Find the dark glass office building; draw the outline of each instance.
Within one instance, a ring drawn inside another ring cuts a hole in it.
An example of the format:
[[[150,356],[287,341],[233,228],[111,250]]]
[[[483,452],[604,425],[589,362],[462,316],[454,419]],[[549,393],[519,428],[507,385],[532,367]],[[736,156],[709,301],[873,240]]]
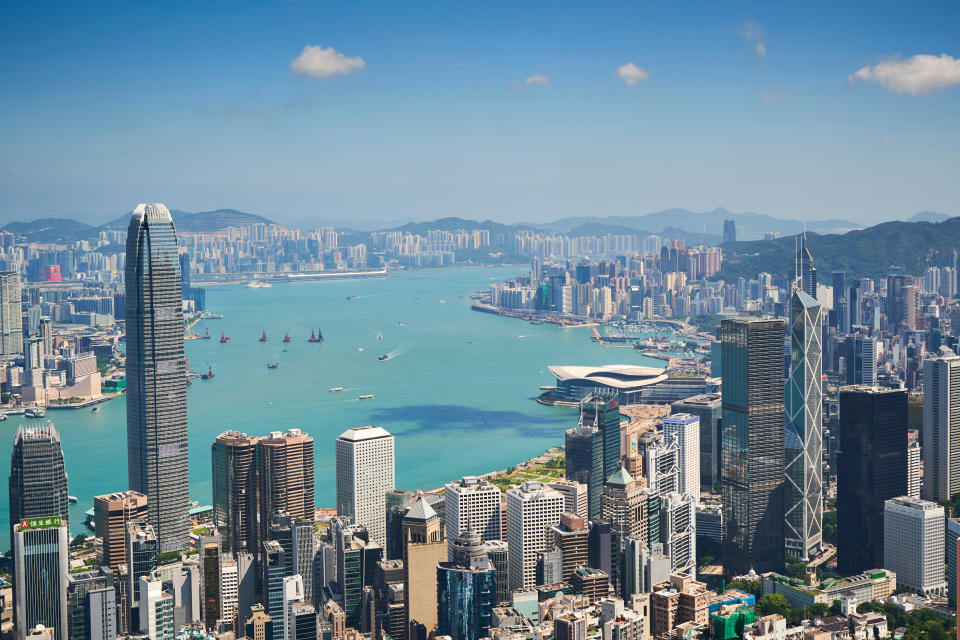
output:
[[[25,518],[58,516],[64,523],[68,523],[68,488],[60,437],[51,421],[43,425],[24,425],[19,427],[16,433],[11,458],[11,469],[9,479],[9,510],[11,527]]]
[[[565,434],[565,455],[566,461],[565,478],[588,486],[588,511],[590,520],[600,516],[601,508],[601,494],[604,480],[603,471],[603,441],[601,432],[598,428],[588,425],[583,425],[567,430]]]
[[[754,569],[758,572],[783,570],[784,561],[784,504],[783,487],[785,467],[784,346],[784,320],[779,318],[740,317],[722,321],[721,329],[723,391],[722,398],[722,459],[721,482],[725,528],[723,544],[723,559],[727,574],[738,575]]]
[[[126,305],[126,380],[128,471],[130,488],[147,496],[149,519],[157,534],[162,551],[179,550],[185,546],[189,535],[189,496],[187,452],[186,369],[183,345],[184,328],[182,310],[180,266],[176,233],[170,213],[164,204],[140,204],[135,210],[128,229],[125,275]]]
[[[476,640],[486,636],[491,624],[492,610],[497,603],[497,583],[494,566],[488,558],[485,545],[476,529],[467,528],[453,545],[454,551],[451,561],[437,563],[437,573],[438,635],[448,635],[454,640]]]
[[[839,393],[840,449],[838,456],[838,561],[841,574],[854,574],[883,566],[883,523],[884,501],[907,494],[907,390],[859,386],[842,387]]]

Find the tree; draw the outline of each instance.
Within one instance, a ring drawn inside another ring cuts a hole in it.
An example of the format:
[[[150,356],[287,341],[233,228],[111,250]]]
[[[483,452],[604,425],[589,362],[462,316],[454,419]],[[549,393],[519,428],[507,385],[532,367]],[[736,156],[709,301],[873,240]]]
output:
[[[782,594],[766,594],[757,601],[756,608],[758,617],[774,614],[782,615],[786,619],[791,612],[791,606],[786,597]]]
[[[742,580],[736,580],[730,582],[727,587],[739,590],[743,592],[752,594],[759,599],[762,594],[762,586],[759,580],[752,581]]]
[[[809,615],[813,617],[817,617],[821,618],[826,617],[829,613],[830,607],[825,603],[815,603],[808,608]]]
[[[79,546],[84,544],[87,538],[86,534],[79,534],[71,541],[71,546]]]

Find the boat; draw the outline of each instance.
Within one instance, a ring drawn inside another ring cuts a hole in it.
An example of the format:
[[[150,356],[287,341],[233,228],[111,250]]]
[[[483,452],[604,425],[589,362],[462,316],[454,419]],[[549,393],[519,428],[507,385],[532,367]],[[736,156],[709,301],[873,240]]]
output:
[[[311,330],[311,334],[307,341],[309,342],[307,343],[314,343],[319,341],[314,330]]]
[[[280,363],[276,362],[271,363],[267,362],[267,368],[270,369],[277,369]]]
[[[6,413],[0,413],[0,421],[4,421],[8,419],[8,417]]]
[[[377,357],[378,361],[385,361],[389,359],[389,355],[388,354],[384,354]]]
[[[349,301],[351,300],[355,300],[358,299],[358,296],[354,295],[353,295],[345,297],[347,298],[345,299]]]
[[[324,340],[323,333],[322,335],[322,330],[318,329],[317,331],[318,333],[317,337],[317,341],[322,343]]]
[[[220,340],[219,340],[221,344],[230,342],[230,337],[226,336],[224,332],[222,330],[221,335]]]
[[[76,496],[68,495],[68,503],[72,504],[76,504],[78,502],[78,498]]]
[[[28,418],[41,418],[45,417],[45,410],[42,408],[36,407],[38,408],[29,408],[24,410],[24,416]]]
[[[329,392],[339,392],[343,391],[343,387],[333,387],[329,389]]]
[[[201,379],[207,380],[210,379],[214,378],[214,374],[212,371],[212,367],[208,366],[208,371],[200,375]]]
[[[263,330],[262,333],[261,337],[257,340],[260,342],[266,342],[268,339],[265,330]]]
[[[286,332],[281,342],[288,343],[292,340],[289,334],[289,332]]]
[[[99,411],[99,407],[95,406],[93,407],[92,407],[90,411],[93,412],[97,412]]]
[[[209,328],[206,328],[205,333],[204,335],[199,338],[203,339],[211,339],[211,336],[209,332]]]
[[[363,400],[373,399],[375,395],[371,394],[366,394],[358,396],[358,399]]]
[[[271,288],[272,284],[263,281],[251,280],[246,286],[246,288]]]
[[[378,334],[377,337],[378,340],[383,340],[383,336],[380,334]]]

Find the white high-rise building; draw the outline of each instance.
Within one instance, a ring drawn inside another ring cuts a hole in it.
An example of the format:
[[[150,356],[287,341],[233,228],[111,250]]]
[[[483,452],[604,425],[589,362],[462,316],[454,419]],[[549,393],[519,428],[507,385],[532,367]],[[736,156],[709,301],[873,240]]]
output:
[[[945,566],[945,512],[943,507],[933,502],[905,496],[886,500],[884,507],[883,521],[884,531],[884,568],[896,572],[898,585],[928,595],[942,595],[946,593]]]
[[[575,481],[564,479],[559,479],[549,483],[549,486],[563,495],[565,500],[565,506],[564,511],[568,513],[572,513],[586,520],[590,519],[588,507],[589,499],[589,487],[585,484]]]
[[[660,512],[661,532],[666,537],[662,541],[664,545],[664,553],[670,558],[671,566],[671,573],[687,573],[695,578],[696,572],[696,507],[697,499],[689,494],[681,494],[673,492],[661,497],[661,508]]]
[[[290,576],[284,577],[283,582],[282,594],[283,602],[283,613],[282,636],[283,640],[290,640],[294,637],[293,612],[293,605],[304,601],[304,589],[302,577],[298,574]],[[276,637],[276,626],[273,633]]]
[[[698,416],[687,413],[677,413],[664,417],[661,421],[662,429],[666,440],[674,440],[679,451],[677,455],[679,479],[677,491],[682,494],[689,494],[695,498],[699,497],[700,487],[700,420]]]
[[[960,437],[960,362],[960,357],[944,345],[937,356],[924,360],[924,395],[923,446],[924,476],[923,497],[928,500],[938,502],[950,499],[952,495],[960,491],[960,447],[951,446],[956,437]]]
[[[386,544],[386,492],[395,488],[395,460],[394,437],[383,428],[375,425],[346,430],[336,441],[337,512],[340,517],[352,517],[353,523],[363,525],[369,533],[372,539],[384,548]]]
[[[564,508],[564,496],[541,482],[525,482],[521,486],[512,488],[507,491],[507,528],[509,583],[510,590],[531,588],[536,585],[536,574],[537,554],[553,545],[553,541],[550,528],[560,522],[560,515]]]
[[[163,583],[158,575],[148,575],[140,577],[139,586],[139,599],[140,633],[147,636],[151,640],[173,640],[175,636],[174,607],[174,599],[170,594],[163,590]]]
[[[228,554],[222,554],[220,560],[220,619],[226,621],[233,620],[237,608],[239,596],[239,578],[238,561]]]
[[[444,499],[446,535],[448,543],[448,557],[453,558],[453,545],[468,526],[480,534],[482,541],[499,540],[502,536],[501,509],[501,493],[499,488],[485,480],[472,476],[465,476],[460,481],[448,483],[445,487]]]
[[[20,274],[14,271],[8,272],[0,272],[0,356],[10,356],[23,353],[23,344],[21,288]]]

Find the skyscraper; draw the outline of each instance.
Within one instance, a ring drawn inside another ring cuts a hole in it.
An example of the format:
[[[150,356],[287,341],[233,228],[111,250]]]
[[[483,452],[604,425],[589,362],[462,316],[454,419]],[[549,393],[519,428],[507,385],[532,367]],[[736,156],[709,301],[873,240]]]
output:
[[[823,485],[822,480],[822,319],[821,308],[817,301],[805,291],[795,286],[791,296],[791,360],[785,395],[785,442],[786,468],[784,488],[785,536],[785,551],[787,556],[807,561],[818,553],[822,546]]]
[[[385,496],[387,491],[395,488],[394,437],[383,428],[376,426],[367,426],[347,430],[336,439],[336,451],[337,514],[342,517],[352,517],[355,524],[365,526],[372,540],[384,548],[386,544],[386,511]]]
[[[885,500],[906,495],[907,481],[905,444],[907,436],[907,390],[857,386],[840,388],[839,399],[840,434],[837,477],[838,551],[839,570],[845,574],[854,574],[883,565],[883,512]]]
[[[785,465],[784,450],[784,321],[773,318],[742,317],[723,320],[721,327],[723,392],[722,440],[723,444],[721,481],[723,497],[724,541],[724,568],[731,574],[745,573],[752,568],[759,572],[782,569],[784,560],[783,486]]]
[[[737,239],[737,233],[735,220],[730,219],[728,220],[724,220],[723,225],[723,233],[722,240],[724,243],[729,242],[735,242]]]
[[[117,612],[113,572],[108,567],[101,567],[100,570],[69,574],[68,589],[68,637],[72,640],[117,640]]]
[[[439,563],[437,567],[437,598],[438,620],[437,635],[449,635],[454,640],[477,640],[486,635],[491,623],[492,609],[497,603],[496,577],[494,568],[487,555],[485,545],[477,531],[468,526],[455,541],[450,561]]]
[[[500,539],[502,530],[501,519],[501,493],[498,487],[485,480],[472,476],[465,476],[458,482],[448,483],[445,487],[444,496],[445,522],[448,550],[451,554],[459,535],[467,529],[468,525],[478,534],[483,541]]]
[[[279,541],[285,552],[285,576],[300,575],[303,580],[304,602],[313,602],[314,523],[313,519],[304,519],[292,518],[281,510],[275,514],[272,522],[268,530],[268,539]]]
[[[9,480],[9,508],[11,527],[25,519],[58,516],[65,525],[68,521],[68,488],[60,437],[51,421],[41,425],[21,425],[16,432],[11,459],[11,470]]]
[[[923,495],[925,499],[936,502],[950,499],[952,495],[960,491],[960,405],[960,357],[944,345],[937,355],[924,361],[924,395],[923,446],[924,474]]]
[[[312,437],[298,429],[288,429],[286,433],[276,431],[258,441],[259,502],[260,540],[266,540],[267,529],[278,511],[283,511],[292,518],[311,521],[315,519],[314,484],[314,442]]]
[[[907,496],[915,498],[920,498],[921,475],[921,448],[919,442],[919,430],[908,430],[907,457]]]
[[[23,344],[21,288],[20,273],[9,271],[0,272],[0,356],[13,356],[23,352]]]
[[[145,495],[132,491],[124,491],[94,497],[94,516],[95,536],[101,539],[101,563],[115,571],[126,562],[127,527],[130,522],[147,518],[147,500]]]
[[[35,517],[25,518],[13,525],[13,549],[15,573],[14,592],[14,618],[17,640],[24,640],[29,630],[41,624],[53,630],[53,640],[68,640],[68,608],[67,604],[69,535],[66,522],[52,513],[49,517]]]
[[[259,439],[236,431],[228,431],[218,435],[211,448],[213,508],[214,523],[222,538],[223,548],[226,553],[246,551],[255,552],[259,550],[258,537],[258,507],[257,446]]]
[[[529,481],[507,491],[507,540],[509,547],[509,581],[511,589],[525,589],[535,586],[537,554],[552,545],[551,527],[559,522],[564,505],[564,499],[561,494],[541,483]]]
[[[700,491],[712,492],[714,487],[719,484],[720,472],[720,429],[722,413],[722,403],[720,394],[703,394],[672,403],[671,412],[675,414],[684,413],[698,416],[700,429],[699,437]]]
[[[447,546],[443,536],[443,527],[440,517],[429,504],[424,495],[420,493],[409,509],[402,522],[404,545],[404,590],[408,623],[407,628],[414,622],[430,634],[437,627],[437,565],[447,558]]]
[[[875,340],[869,334],[858,332],[845,338],[844,350],[846,373],[846,384],[851,385],[862,385],[871,386],[877,383]]]
[[[675,441],[677,448],[677,456],[679,480],[677,490],[680,494],[687,494],[698,498],[701,484],[700,475],[700,420],[698,416],[684,413],[677,413],[664,417],[661,421],[661,426],[665,439]]]
[[[830,326],[841,328],[845,326],[843,319],[843,309],[845,298],[845,272],[841,271],[833,271],[832,276],[833,300],[833,312],[831,319]]]
[[[580,401],[580,426],[591,426],[599,429],[603,450],[603,473],[602,478],[607,478],[617,470],[621,456],[620,445],[620,411],[617,397],[608,398],[597,394],[591,393]]]
[[[170,214],[164,204],[139,204],[134,211],[128,230],[125,275],[126,299],[126,383],[128,472],[130,488],[147,496],[150,523],[155,527],[162,551],[177,550],[185,546],[189,533],[189,494],[186,399],[186,368],[183,346],[184,327],[182,311],[181,282],[176,231]]]
[[[884,560],[883,567],[896,572],[898,585],[928,596],[942,596],[948,591],[945,576],[945,514],[944,507],[933,502],[904,496],[885,501],[883,517],[884,529]]]
[[[601,434],[598,428],[588,425],[581,425],[565,432],[565,456],[566,460],[565,475],[566,479],[586,485],[588,489],[588,519],[599,517],[601,509],[601,493],[605,477],[603,473],[603,442]]]
[[[806,232],[801,235],[800,244],[796,257],[796,265],[800,288],[814,300],[817,301],[817,273],[812,256],[807,246]]]
[[[602,497],[602,518],[610,523],[611,541],[610,577],[617,594],[624,598],[624,574],[626,570],[626,551],[629,537],[637,537],[647,540],[648,528],[647,508],[648,498],[643,485],[634,480],[625,468],[621,467],[608,478],[604,487]]]
[[[147,522],[143,520],[128,522],[127,529],[127,542],[126,553],[127,585],[126,591],[129,595],[130,609],[129,626],[133,629],[142,628],[145,621],[143,615],[150,615],[150,611],[145,611],[142,607],[140,588],[142,578],[149,578],[157,567],[157,559],[159,548],[159,543],[153,527]]]

